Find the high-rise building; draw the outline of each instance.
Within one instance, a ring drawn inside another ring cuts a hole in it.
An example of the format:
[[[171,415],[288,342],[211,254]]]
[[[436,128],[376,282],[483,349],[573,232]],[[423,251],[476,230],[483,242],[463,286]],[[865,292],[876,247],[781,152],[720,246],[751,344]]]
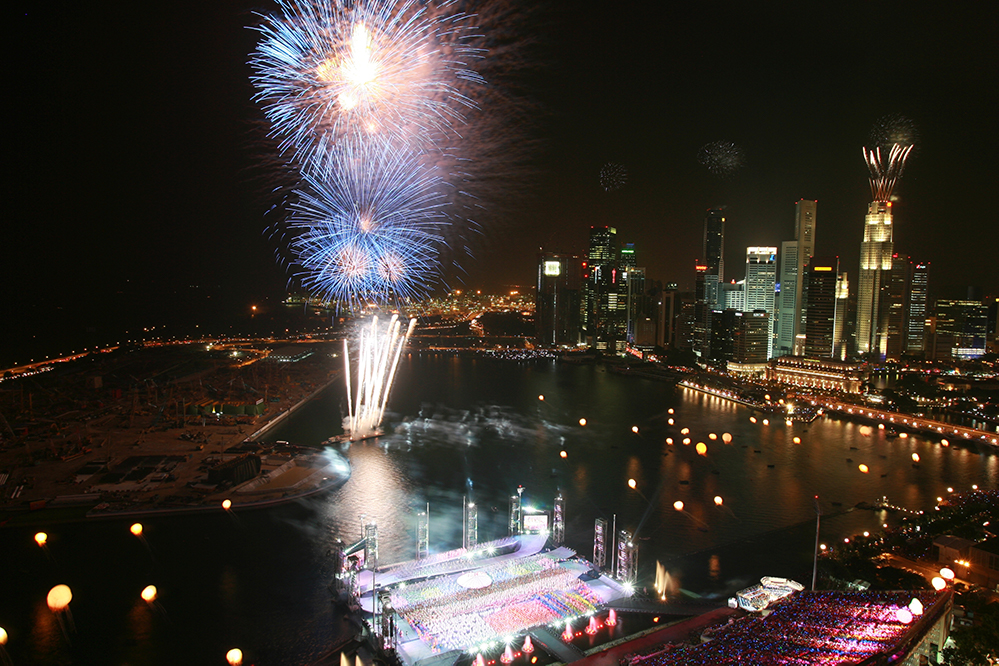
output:
[[[834,333],[834,359],[845,361],[848,353],[847,334],[847,329],[849,302],[850,295],[848,277],[846,271],[838,274],[836,289],[836,319]]]
[[[609,320],[612,316],[608,309],[613,304],[616,314],[617,300],[616,267],[618,256],[616,244],[616,228],[607,226],[593,226],[590,232],[583,296],[583,325],[588,343],[600,349],[607,349],[608,329]]]
[[[857,353],[864,355],[871,354],[883,359],[886,355],[888,337],[885,333],[888,326],[888,313],[883,305],[882,289],[888,286],[888,279],[892,268],[893,248],[893,227],[892,192],[903,171],[905,162],[912,149],[911,145],[904,148],[896,144],[891,150],[887,160],[883,160],[880,150],[864,151],[866,163],[869,169],[872,197],[865,220],[863,239],[861,246],[856,327]]]
[[[921,355],[925,350],[924,342],[926,321],[928,313],[928,282],[929,262],[913,262],[910,273],[911,279],[909,289],[909,294],[905,346],[905,353]]]
[[[880,307],[886,324],[878,334],[886,339],[879,347],[884,347],[886,359],[899,360],[905,350],[907,327],[908,303],[911,280],[911,264],[907,255],[895,253],[892,257],[891,269],[885,285],[881,289],[882,302]]]
[[[865,219],[864,238],[861,249],[858,295],[857,332],[858,353],[863,354],[875,353],[883,357],[886,351],[887,341],[886,336],[879,336],[879,330],[884,330],[887,325],[887,312],[883,311],[881,289],[886,286],[892,266],[893,246],[893,228],[892,203],[888,201],[874,201],[869,204],[869,209]]]
[[[837,296],[837,284],[839,280],[839,257],[816,257],[812,256],[806,271],[807,295],[804,356],[812,358],[833,358],[836,347],[836,308],[839,303]]]
[[[721,282],[724,278],[724,232],[726,219],[722,209],[708,209],[705,219],[703,253],[704,262],[708,267],[709,274],[717,275]]]
[[[735,309],[741,311],[745,311],[746,297],[746,280],[736,282],[735,281],[722,283],[719,302],[718,306],[722,309]]]
[[[960,300],[937,300],[935,309],[936,313],[935,319],[933,352],[936,358],[970,359],[982,356],[985,352],[988,329],[988,307],[980,301]]]
[[[581,328],[580,316],[583,276],[583,257],[564,253],[544,252],[539,257],[535,318],[539,346],[575,345],[579,343]]]
[[[732,374],[755,376],[763,375],[766,370],[771,327],[768,322],[770,318],[768,313],[763,310],[757,310],[750,312],[740,312],[736,313],[737,322],[733,337],[733,351],[732,358],[727,365],[728,372]]]
[[[709,357],[711,341],[710,337],[711,313],[721,303],[721,284],[724,278],[724,238],[725,218],[722,209],[708,209],[704,222],[703,259],[696,264],[695,289],[697,303],[694,352],[705,358]]]
[[[746,312],[762,310],[768,313],[768,322],[771,327],[775,315],[776,297],[777,262],[777,247],[748,247],[745,284],[745,298],[742,310]],[[773,357],[773,331],[770,331],[770,341],[768,345],[768,358]]]
[[[777,305],[776,341],[772,356],[781,356],[793,353],[796,339],[803,331],[805,313],[804,280],[804,271],[810,258],[814,254],[817,201],[801,199],[795,205],[795,236],[793,241],[784,241],[781,246],[780,299]]]

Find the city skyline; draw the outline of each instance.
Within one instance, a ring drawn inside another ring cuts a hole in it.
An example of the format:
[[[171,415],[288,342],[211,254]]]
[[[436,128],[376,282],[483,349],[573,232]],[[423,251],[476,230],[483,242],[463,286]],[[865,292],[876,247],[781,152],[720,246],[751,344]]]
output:
[[[632,242],[647,277],[692,288],[706,209],[725,205],[727,263],[740,265],[746,247],[778,245],[791,236],[795,200],[818,200],[823,214],[815,251],[840,257],[841,270],[855,283],[868,196],[859,148],[870,143],[869,131],[878,118],[903,113],[919,129],[919,139],[897,192],[895,250],[934,265],[929,289],[973,284],[993,292],[999,283],[999,268],[983,254],[997,243],[996,228],[980,215],[962,221],[982,255],[967,255],[967,242],[951,232],[956,224],[953,200],[964,192],[985,193],[994,181],[994,134],[979,129],[990,114],[985,91],[995,88],[995,68],[988,67],[987,8],[937,8],[915,12],[879,3],[861,8],[746,9],[733,3],[718,11],[705,8],[653,9],[650,20],[636,21],[627,7],[607,15],[556,2],[541,7],[493,46],[501,59],[507,46],[520,54],[516,80],[491,79],[490,86],[516,88],[528,99],[533,123],[523,136],[532,156],[495,203],[485,200],[478,241],[446,278],[452,289],[533,283],[537,249],[584,253],[589,226],[614,226],[621,242]],[[14,311],[40,300],[87,319],[85,326],[100,326],[100,316],[126,316],[107,307],[114,294],[130,290],[155,299],[195,287],[221,289],[227,306],[239,311],[262,294],[283,294],[291,276],[273,257],[279,241],[266,235],[273,198],[252,166],[263,150],[255,138],[262,113],[252,99],[248,60],[256,40],[254,12],[273,8],[183,5],[171,13],[116,3],[100,8],[29,8],[18,17],[18,50],[36,54],[15,69],[16,122],[13,227],[4,246],[7,300]],[[714,173],[697,161],[700,148],[727,140],[739,147],[739,160]],[[892,23],[888,56],[855,47],[865,25]],[[600,171],[611,162],[626,170],[614,188],[601,187]],[[869,76],[887,58],[891,81],[871,88]],[[529,8],[503,3],[510,15],[527,14]],[[700,41],[711,34],[710,52]]]

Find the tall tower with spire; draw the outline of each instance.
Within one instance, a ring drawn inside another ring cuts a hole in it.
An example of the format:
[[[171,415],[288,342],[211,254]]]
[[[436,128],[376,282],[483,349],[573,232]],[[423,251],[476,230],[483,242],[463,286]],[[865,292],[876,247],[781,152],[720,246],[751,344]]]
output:
[[[865,220],[864,236],[861,244],[856,328],[858,353],[863,354],[877,353],[882,359],[886,353],[887,336],[882,334],[887,328],[887,312],[882,306],[881,290],[885,285],[892,269],[893,243],[893,219],[891,195],[913,146],[902,147],[896,144],[890,150],[887,160],[883,159],[880,147],[870,151],[864,149],[865,160],[869,168],[872,197]]]

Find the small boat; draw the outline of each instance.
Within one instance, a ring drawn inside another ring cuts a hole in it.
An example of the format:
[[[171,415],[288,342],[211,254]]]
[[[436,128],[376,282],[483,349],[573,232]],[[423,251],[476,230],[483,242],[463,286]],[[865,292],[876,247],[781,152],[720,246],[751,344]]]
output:
[[[775,468],[775,464],[768,464],[767,467],[770,468]]]

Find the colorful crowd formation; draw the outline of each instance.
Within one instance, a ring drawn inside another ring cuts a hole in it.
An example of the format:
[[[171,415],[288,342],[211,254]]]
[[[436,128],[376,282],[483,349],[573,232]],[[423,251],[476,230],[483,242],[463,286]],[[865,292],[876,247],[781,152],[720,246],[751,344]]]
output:
[[[578,573],[561,567],[562,558],[547,553],[526,558],[513,560],[481,569],[493,580],[486,588],[465,589],[452,577],[437,578],[392,591],[391,602],[400,616],[412,626],[420,638],[436,652],[491,642],[536,626],[553,623],[595,611],[601,600],[585,583],[579,580]]]
[[[928,612],[939,597],[936,592],[800,592],[775,604],[768,616],[753,615],[734,620],[715,633],[710,641],[699,645],[669,644],[659,646],[654,652],[626,657],[621,666],[662,666],[679,663],[692,666],[751,664],[762,666],[813,665],[855,663],[881,652],[889,651],[919,618],[906,611],[915,597]]]

